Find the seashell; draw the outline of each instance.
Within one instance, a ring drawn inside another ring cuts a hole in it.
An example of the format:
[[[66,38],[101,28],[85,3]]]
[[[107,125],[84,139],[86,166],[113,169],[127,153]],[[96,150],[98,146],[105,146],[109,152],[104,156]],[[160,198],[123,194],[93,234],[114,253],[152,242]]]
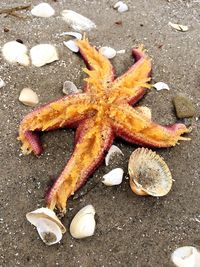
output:
[[[163,196],[167,194],[170,190],[172,186],[172,177],[169,169],[167,165],[164,161],[159,155],[152,151],[148,149],[144,148],[139,148],[134,151],[131,155],[129,161],[128,167],[130,178],[130,184],[132,191],[139,195]]]
[[[104,46],[106,47],[101,47],[99,50],[100,53],[106,57],[106,58],[111,59],[115,57],[117,52],[116,51],[116,50],[110,47]]]
[[[40,67],[47,64],[57,60],[59,59],[58,54],[56,49],[53,45],[47,44],[40,44],[31,48],[30,53],[31,58],[32,62],[32,64],[36,66],[36,67]]]
[[[124,172],[123,169],[119,168],[116,168],[112,170],[108,173],[103,176],[103,178],[102,183],[103,183],[108,186],[112,186],[121,184],[123,177]]]
[[[114,8],[118,10],[118,12],[122,13],[128,11],[128,7],[124,2],[120,1],[118,1],[114,6]]]
[[[10,41],[3,45],[2,52],[3,56],[8,62],[13,63],[18,63],[25,66],[28,66],[30,63],[29,56],[28,58],[27,51],[28,51],[26,46],[25,45],[20,43],[16,41]]]
[[[75,41],[71,40],[67,41],[64,41],[63,44],[73,52],[77,53],[79,51],[79,47],[77,45]]]
[[[105,163],[107,167],[109,164],[110,159],[117,154],[125,155],[123,153],[117,146],[113,145],[112,145],[109,150],[105,158]]]
[[[183,25],[179,24],[177,24],[169,22],[168,25],[175,29],[179,31],[186,32],[184,31],[188,31],[189,27],[188,29],[188,26]]]
[[[93,206],[91,205],[87,205],[78,212],[74,217],[70,225],[70,232],[73,237],[78,239],[88,237],[93,235],[94,233],[96,224],[94,216],[95,214],[95,210]]]
[[[4,80],[0,78],[0,88],[4,87],[6,85],[4,81],[2,81]]]
[[[37,95],[32,89],[28,88],[24,88],[20,93],[19,100],[21,102],[25,105],[30,106],[34,106],[38,104],[39,100]]]
[[[186,246],[176,249],[173,253],[172,252],[171,259],[173,262],[177,267],[200,267],[200,254],[196,248],[191,246]]]
[[[62,234],[66,232],[66,230],[64,226],[53,211],[47,208],[40,208],[36,210],[28,213],[26,215],[27,220],[36,227],[39,235],[44,243],[48,245],[52,245],[58,243],[62,238]]]
[[[81,31],[89,31],[94,28],[96,28],[96,26],[94,22],[93,22],[89,19],[71,10],[63,10],[61,13],[63,20],[69,24],[74,30]]]
[[[55,14],[55,10],[47,3],[40,3],[31,10],[31,14],[38,17],[42,17],[45,18],[53,16]]]
[[[117,54],[123,54],[127,51],[124,49],[116,51]]]
[[[82,34],[77,32],[64,32],[60,34],[60,36],[64,36],[67,35],[72,36],[79,40],[83,39],[82,38]]]
[[[77,89],[76,85],[72,82],[70,81],[65,81],[63,84],[63,93],[67,95],[69,95],[82,92],[81,90]]]
[[[169,86],[165,83],[163,82],[158,82],[154,84],[153,87],[158,91],[166,89],[166,90],[170,90]]]

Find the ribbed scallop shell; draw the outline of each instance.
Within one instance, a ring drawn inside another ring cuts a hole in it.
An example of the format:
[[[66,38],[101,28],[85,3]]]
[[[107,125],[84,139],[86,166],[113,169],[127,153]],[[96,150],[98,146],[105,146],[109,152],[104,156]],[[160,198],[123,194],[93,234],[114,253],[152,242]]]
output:
[[[170,171],[167,165],[162,158],[157,154],[151,150],[144,148],[139,148],[134,151],[131,155],[129,161],[128,169],[129,169],[130,180],[130,184],[132,191],[139,195],[143,195],[162,196],[166,195],[170,190],[172,186],[172,176]]]

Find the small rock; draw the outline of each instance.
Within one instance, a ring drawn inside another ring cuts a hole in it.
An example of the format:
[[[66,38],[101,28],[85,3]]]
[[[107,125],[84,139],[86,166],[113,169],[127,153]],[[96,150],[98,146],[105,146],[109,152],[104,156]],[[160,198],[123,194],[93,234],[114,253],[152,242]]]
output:
[[[24,88],[20,93],[19,100],[21,102],[25,105],[28,106],[34,106],[38,104],[39,100],[37,95],[32,89],[28,88]]]
[[[178,95],[173,98],[173,102],[176,112],[177,117],[180,118],[186,118],[193,117],[195,114],[195,108],[191,100],[187,97],[181,94],[179,95]]]
[[[63,84],[63,93],[67,95],[76,94],[74,93],[79,93],[82,91],[80,90],[79,90],[73,82],[69,81],[65,81]]]

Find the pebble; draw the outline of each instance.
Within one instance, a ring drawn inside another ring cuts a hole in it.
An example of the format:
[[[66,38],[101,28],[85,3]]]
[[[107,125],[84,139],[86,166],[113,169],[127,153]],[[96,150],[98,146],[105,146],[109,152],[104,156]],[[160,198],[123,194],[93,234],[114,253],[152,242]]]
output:
[[[191,100],[187,97],[182,94],[178,94],[180,95],[176,95],[173,99],[173,102],[175,109],[177,117],[181,119],[184,118],[189,118],[194,116],[195,114],[195,108]]]
[[[76,86],[73,82],[69,81],[65,81],[63,84],[63,93],[67,95],[71,95],[76,93],[80,93],[82,91],[78,89],[77,88]]]
[[[39,100],[37,95],[32,89],[28,88],[25,88],[20,92],[19,101],[23,103],[24,105],[33,107],[34,106],[38,104]]]

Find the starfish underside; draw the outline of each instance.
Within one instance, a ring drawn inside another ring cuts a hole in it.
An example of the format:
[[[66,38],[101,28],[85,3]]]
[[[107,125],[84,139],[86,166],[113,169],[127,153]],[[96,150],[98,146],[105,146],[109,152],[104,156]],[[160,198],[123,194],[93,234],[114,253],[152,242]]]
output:
[[[57,208],[65,214],[67,199],[78,189],[85,183],[87,179],[99,165],[104,157],[106,152],[113,143],[113,139],[117,136],[121,137],[131,143],[152,147],[168,147],[173,146],[180,140],[187,139],[180,136],[189,131],[184,124],[176,124],[168,126],[162,126],[152,122],[151,118],[143,107],[139,107],[133,108],[132,105],[136,103],[146,92],[149,86],[151,67],[151,61],[145,54],[142,47],[132,50],[133,57],[135,58],[135,63],[126,73],[119,77],[115,78],[113,67],[108,59],[102,55],[85,39],[77,42],[80,49],[80,53],[86,64],[87,68],[83,69],[88,75],[83,93],[66,96],[59,100],[50,103],[28,114],[21,123],[19,133],[19,140],[23,142],[22,149],[24,155],[33,151],[37,155],[41,154],[42,148],[38,135],[38,131],[47,131],[67,127],[76,127],[75,146],[73,153],[71,157],[63,171],[56,181],[46,197],[48,207],[52,209]]]

